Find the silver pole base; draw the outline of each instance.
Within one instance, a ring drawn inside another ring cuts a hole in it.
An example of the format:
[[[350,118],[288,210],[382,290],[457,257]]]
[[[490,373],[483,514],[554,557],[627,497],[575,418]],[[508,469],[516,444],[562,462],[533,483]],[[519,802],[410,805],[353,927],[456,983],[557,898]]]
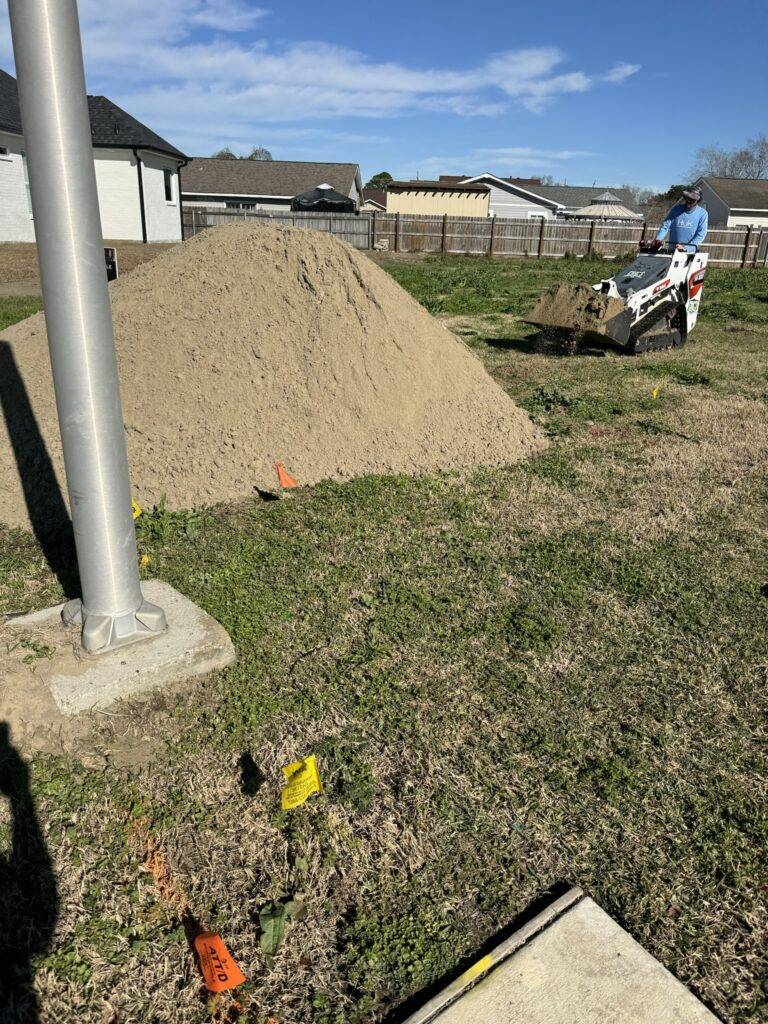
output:
[[[102,653],[152,637],[165,631],[167,627],[165,612],[159,607],[143,599],[139,609],[118,615],[96,615],[84,609],[80,598],[72,600],[65,604],[61,612],[62,621],[67,625],[82,625],[81,641],[83,648],[90,653]]]

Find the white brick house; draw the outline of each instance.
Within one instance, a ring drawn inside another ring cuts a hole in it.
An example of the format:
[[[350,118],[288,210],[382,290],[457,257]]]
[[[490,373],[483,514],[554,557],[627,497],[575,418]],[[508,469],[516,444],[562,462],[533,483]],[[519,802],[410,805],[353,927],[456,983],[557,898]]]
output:
[[[135,240],[149,242],[171,242],[181,240],[182,211],[178,169],[187,162],[183,153],[103,96],[89,96],[88,101],[103,238],[114,240]],[[35,238],[16,80],[0,68],[0,242],[34,242]]]

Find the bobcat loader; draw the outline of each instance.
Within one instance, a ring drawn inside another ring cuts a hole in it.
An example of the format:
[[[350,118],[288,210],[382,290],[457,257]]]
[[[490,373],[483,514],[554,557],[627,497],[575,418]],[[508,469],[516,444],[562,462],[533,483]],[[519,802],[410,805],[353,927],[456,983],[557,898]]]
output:
[[[546,334],[563,343],[569,351],[577,351],[584,342],[596,342],[616,346],[630,354],[683,346],[696,323],[708,258],[706,252],[663,251],[656,241],[643,246],[633,262],[615,275],[594,285],[557,285],[544,294],[525,321],[544,328]]]

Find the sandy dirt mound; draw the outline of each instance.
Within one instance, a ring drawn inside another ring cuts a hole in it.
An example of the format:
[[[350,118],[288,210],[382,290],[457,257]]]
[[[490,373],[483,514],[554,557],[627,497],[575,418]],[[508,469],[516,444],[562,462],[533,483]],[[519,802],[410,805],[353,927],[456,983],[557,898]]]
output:
[[[250,496],[256,487],[275,489],[278,459],[301,483],[310,484],[326,478],[345,479],[368,472],[422,473],[442,469],[511,463],[539,450],[545,442],[533,424],[488,375],[474,355],[366,257],[327,235],[299,230],[239,225],[205,231],[113,283],[111,291],[133,491],[139,503],[150,507],[165,494],[169,508],[198,506]],[[24,407],[20,376],[60,484],[64,477],[43,316],[39,314],[5,331],[0,349],[5,416],[0,416],[0,521],[25,527],[29,521],[17,460],[26,479],[44,472],[44,458]],[[6,423],[13,423],[13,444]]]
[[[553,287],[543,294],[526,321],[545,326],[556,326],[570,327],[576,330],[587,330],[602,333],[605,323],[626,310],[623,300],[598,294],[591,286],[584,284],[572,285],[563,283]]]

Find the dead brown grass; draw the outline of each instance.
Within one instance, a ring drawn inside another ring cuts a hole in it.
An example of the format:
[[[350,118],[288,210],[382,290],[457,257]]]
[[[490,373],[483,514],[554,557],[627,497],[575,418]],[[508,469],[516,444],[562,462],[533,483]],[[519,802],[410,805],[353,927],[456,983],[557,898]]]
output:
[[[25,282],[39,290],[39,276],[35,243],[0,243],[0,285]],[[144,243],[131,241],[105,240],[105,245],[116,247],[120,274],[126,273],[170,248],[171,244],[161,243]]]

